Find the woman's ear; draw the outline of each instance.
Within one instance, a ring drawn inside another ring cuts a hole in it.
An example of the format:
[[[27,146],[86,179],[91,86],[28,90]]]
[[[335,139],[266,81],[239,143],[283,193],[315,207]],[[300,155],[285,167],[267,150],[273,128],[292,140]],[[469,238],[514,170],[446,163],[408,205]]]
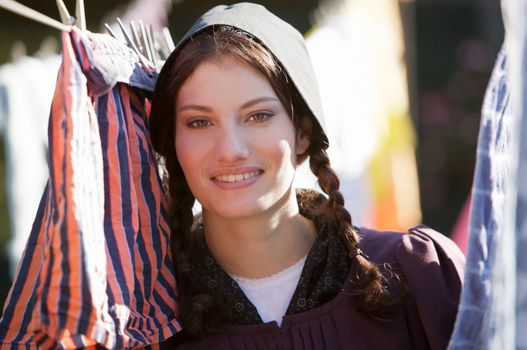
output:
[[[296,138],[296,144],[297,164],[300,164],[304,162],[308,156],[307,152],[309,148],[311,141],[312,123],[310,118],[304,116],[301,120],[297,127]]]
[[[308,149],[310,144],[310,137],[303,132],[301,132],[297,134],[297,140],[296,144],[297,144],[296,150],[296,154],[299,156],[307,152]]]
[[[296,159],[297,165],[299,165],[303,163],[308,157],[308,151],[310,143],[310,138],[306,133],[302,132],[301,132],[297,134],[296,151]]]

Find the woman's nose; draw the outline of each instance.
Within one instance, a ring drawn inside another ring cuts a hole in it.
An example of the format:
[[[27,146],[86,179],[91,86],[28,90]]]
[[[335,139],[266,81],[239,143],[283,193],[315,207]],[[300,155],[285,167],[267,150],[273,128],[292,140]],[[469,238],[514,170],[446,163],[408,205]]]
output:
[[[234,163],[242,161],[246,159],[250,153],[247,136],[248,138],[247,132],[244,132],[243,127],[238,125],[230,125],[228,126],[224,126],[219,133],[215,145],[215,151],[219,161],[229,163]]]

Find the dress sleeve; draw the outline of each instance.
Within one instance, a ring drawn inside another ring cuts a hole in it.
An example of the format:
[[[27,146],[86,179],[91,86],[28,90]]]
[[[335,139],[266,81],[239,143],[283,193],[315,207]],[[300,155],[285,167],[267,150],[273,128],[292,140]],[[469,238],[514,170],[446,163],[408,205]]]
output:
[[[409,230],[409,234],[403,234],[396,250],[396,257],[407,285],[408,298],[405,305],[408,316],[409,328],[417,348],[446,349],[451,335],[457,312],[464,274],[465,258],[457,246],[447,237],[425,226],[418,226]]]

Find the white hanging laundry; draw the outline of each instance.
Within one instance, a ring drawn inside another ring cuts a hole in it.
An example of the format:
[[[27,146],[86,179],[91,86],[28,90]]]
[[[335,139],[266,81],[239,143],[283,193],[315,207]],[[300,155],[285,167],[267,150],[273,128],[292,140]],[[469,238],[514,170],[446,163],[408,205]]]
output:
[[[24,57],[14,62],[3,65],[0,69],[0,119],[3,119],[3,133],[5,145],[5,155],[7,167],[7,190],[11,231],[11,238],[7,247],[10,264],[10,272],[13,277],[28,236],[36,213],[40,198],[48,178],[47,153],[47,127],[50,108],[60,60],[59,55],[52,55],[42,59],[30,57]]]

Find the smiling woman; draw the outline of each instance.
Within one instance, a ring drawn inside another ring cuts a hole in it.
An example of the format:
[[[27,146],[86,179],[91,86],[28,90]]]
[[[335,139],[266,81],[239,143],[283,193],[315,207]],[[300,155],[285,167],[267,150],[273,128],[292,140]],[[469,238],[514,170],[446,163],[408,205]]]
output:
[[[219,60],[209,60],[200,64],[179,90],[176,101],[176,119],[175,150],[191,191],[204,208],[204,217],[208,220],[213,217],[238,218],[253,216],[272,207],[284,196],[289,196],[292,203],[296,203],[294,192],[290,191],[295,172],[297,155],[305,152],[308,146],[307,137],[298,137],[301,142],[298,148],[293,124],[286,110],[276,95],[271,85],[263,75],[249,65],[230,56],[226,56]]]
[[[50,185],[43,198],[26,255],[0,324],[0,347],[76,348],[101,345],[107,348],[146,347],[158,343],[165,349],[446,349],[457,310],[463,274],[463,257],[451,240],[424,226],[413,227],[406,233],[377,231],[354,226],[326,152],[329,145],[316,81],[302,34],[260,6],[243,2],[237,5],[216,7],[204,14],[181,40],[160,71],[151,96],[155,76],[114,39],[73,30],[63,35],[64,59],[51,118],[53,170]],[[323,193],[299,189],[293,185],[298,165],[308,161]],[[113,69],[129,73],[120,83],[99,82]],[[167,169],[163,187],[158,176],[158,154]],[[192,209],[196,199],[202,204],[203,213],[194,217]]]
[[[447,238],[423,226],[411,229],[408,234],[376,231],[354,227],[339,190],[339,181],[331,167],[326,152],[328,145],[316,81],[302,36],[293,28],[258,5],[244,3],[231,6],[218,6],[203,15],[183,38],[165,64],[159,76],[152,103],[150,128],[153,147],[166,159],[172,231],[171,247],[178,279],[179,303],[184,330],[163,344],[166,348],[218,349],[269,348],[364,349],[446,349],[454,321],[461,287],[463,259],[456,247]],[[307,160],[325,195],[295,188],[293,184],[297,166]],[[193,218],[192,207],[196,199],[202,204],[203,214]]]

